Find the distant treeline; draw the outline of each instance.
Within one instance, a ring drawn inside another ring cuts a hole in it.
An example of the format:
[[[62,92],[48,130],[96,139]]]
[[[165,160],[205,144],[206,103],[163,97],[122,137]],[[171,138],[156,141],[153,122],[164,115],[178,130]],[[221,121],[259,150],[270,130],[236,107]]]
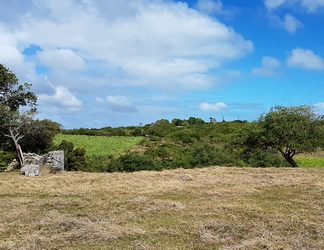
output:
[[[170,128],[175,127],[188,127],[209,124],[217,124],[213,118],[213,122],[207,122],[200,118],[191,117],[188,119],[180,119],[176,118],[171,121],[166,119],[162,119],[150,124],[135,126],[119,127],[115,128],[111,127],[105,127],[97,129],[95,128],[84,128],[65,130],[63,132],[64,134],[77,135],[100,136],[140,136],[153,135],[161,132],[157,132],[161,126]],[[226,123],[247,123],[247,120],[234,120]],[[220,123],[225,123],[223,119]]]

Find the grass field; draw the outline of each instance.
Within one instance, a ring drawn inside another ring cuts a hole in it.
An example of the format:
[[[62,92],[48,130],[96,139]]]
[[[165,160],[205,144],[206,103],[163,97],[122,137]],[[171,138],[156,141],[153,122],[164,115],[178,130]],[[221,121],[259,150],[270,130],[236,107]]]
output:
[[[141,137],[115,137],[95,136],[73,135],[67,135],[61,134],[56,136],[54,142],[55,144],[59,144],[63,140],[69,141],[73,143],[75,147],[82,147],[86,149],[87,156],[110,156],[108,155],[118,156],[130,149],[142,141],[144,139]]]
[[[270,168],[264,169],[215,167],[211,168],[188,170],[181,169],[159,172],[140,172],[129,174],[120,173],[106,174],[94,174],[74,172],[51,175],[44,170],[41,177],[28,178],[15,173],[0,173],[0,249],[324,249],[324,218],[323,214],[324,200],[324,170],[319,168],[309,169]]]
[[[296,161],[299,165],[300,167],[305,168],[310,168],[315,167],[320,168],[324,168],[324,158],[314,157],[310,156],[304,157],[306,156],[298,156],[297,158],[296,156]]]

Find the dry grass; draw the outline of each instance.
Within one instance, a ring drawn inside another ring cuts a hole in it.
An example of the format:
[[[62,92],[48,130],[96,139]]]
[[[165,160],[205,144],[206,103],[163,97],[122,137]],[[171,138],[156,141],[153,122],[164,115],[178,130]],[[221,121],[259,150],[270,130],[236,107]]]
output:
[[[29,178],[13,173],[0,173],[0,249],[324,249],[323,233],[324,229],[324,169],[249,169],[216,167],[191,170],[178,170],[158,172],[141,172],[130,174],[115,173],[111,174],[65,173],[53,175],[45,173],[40,178]]]

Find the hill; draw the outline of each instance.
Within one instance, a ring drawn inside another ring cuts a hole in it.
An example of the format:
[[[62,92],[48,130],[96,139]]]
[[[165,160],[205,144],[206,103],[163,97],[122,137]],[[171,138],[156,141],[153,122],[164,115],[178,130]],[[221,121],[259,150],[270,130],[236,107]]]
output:
[[[212,167],[190,170],[179,169],[158,172],[115,173],[109,174],[73,172],[50,175],[45,172],[40,178],[26,178],[15,173],[0,173],[0,249],[220,249],[324,249],[323,235],[324,177],[324,169],[256,168],[238,168]]]

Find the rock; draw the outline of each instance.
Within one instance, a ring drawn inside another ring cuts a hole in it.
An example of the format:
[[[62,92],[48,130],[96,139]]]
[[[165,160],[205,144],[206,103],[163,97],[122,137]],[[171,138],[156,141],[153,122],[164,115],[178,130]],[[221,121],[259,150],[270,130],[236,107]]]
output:
[[[44,160],[43,156],[37,155],[39,154],[31,153],[23,153],[24,158],[25,162],[25,164],[42,165]]]
[[[45,166],[49,166],[49,167],[59,171],[64,171],[64,151],[52,151],[45,155],[44,157],[44,161],[43,161]]]
[[[32,177],[33,176],[39,176],[40,170],[40,165],[32,164],[26,164],[20,169],[22,170],[20,170],[23,175]]]
[[[5,171],[6,172],[10,172],[18,169],[18,163],[16,159],[14,159],[7,167]]]

